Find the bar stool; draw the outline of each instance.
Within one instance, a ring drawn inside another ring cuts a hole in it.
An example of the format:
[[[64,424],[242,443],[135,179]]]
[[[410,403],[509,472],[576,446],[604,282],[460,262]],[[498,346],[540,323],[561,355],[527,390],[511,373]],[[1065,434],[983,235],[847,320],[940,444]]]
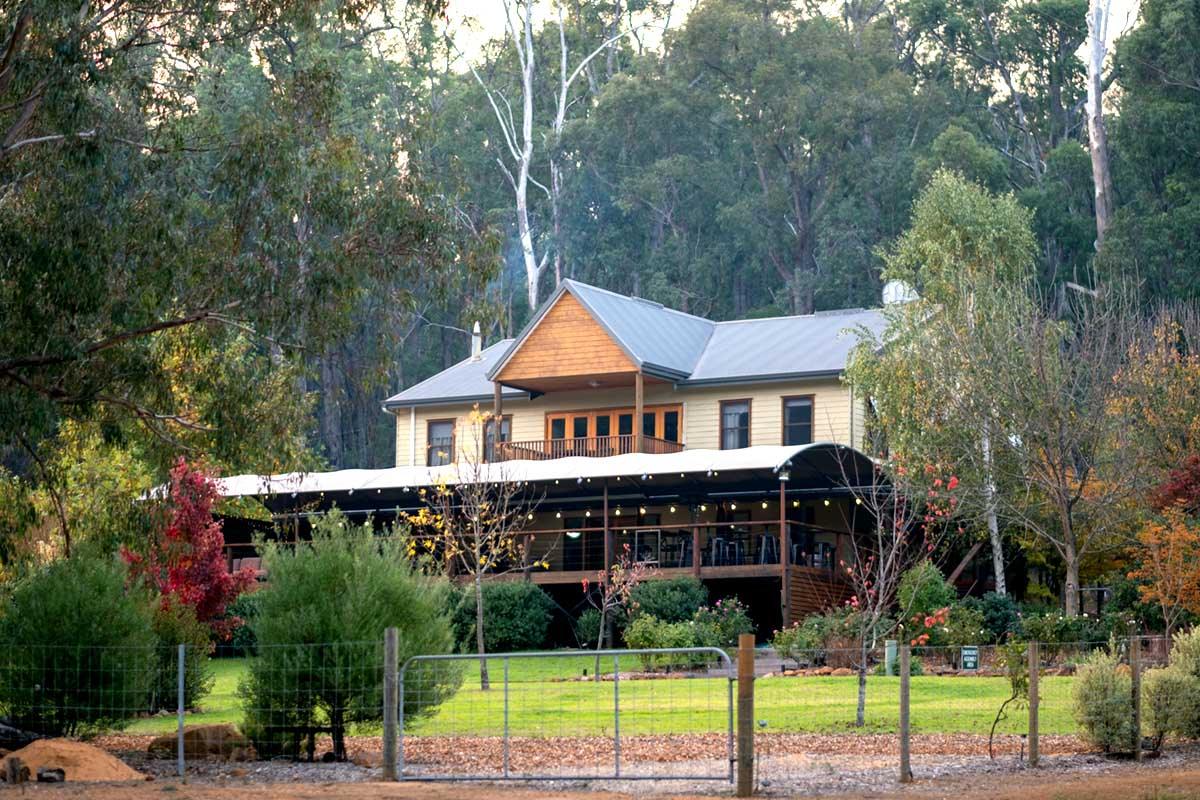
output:
[[[774,535],[768,534],[761,534],[759,538],[759,564],[774,564],[779,562],[779,553],[778,540]]]

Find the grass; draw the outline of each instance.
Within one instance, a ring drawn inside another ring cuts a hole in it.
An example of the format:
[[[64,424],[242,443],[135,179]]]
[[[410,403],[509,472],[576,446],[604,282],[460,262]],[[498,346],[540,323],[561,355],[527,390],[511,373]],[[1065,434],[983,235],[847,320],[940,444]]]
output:
[[[509,668],[509,728],[517,736],[612,735],[614,682],[572,680],[585,674],[594,675],[595,659],[590,656],[511,660]],[[759,679],[756,683],[755,718],[766,723],[765,731],[779,733],[894,732],[898,724],[899,677],[870,676],[868,680],[865,729],[854,728],[858,678],[840,677]],[[621,732],[628,735],[720,731],[727,725],[728,681],[722,678],[621,680],[614,690],[619,693]],[[1006,678],[914,676],[911,683],[911,719],[914,733],[969,733],[986,735],[1002,702],[1009,696]],[[497,658],[488,663],[492,688],[486,692],[479,689],[478,661],[467,661],[462,688],[430,715],[409,722],[409,735],[495,735],[504,728],[503,665]],[[248,663],[243,659],[213,660],[214,689],[186,719],[187,724],[241,723],[242,712],[235,688]],[[1070,709],[1070,677],[1046,677],[1041,680],[1040,729],[1044,735],[1076,733]],[[174,715],[137,720],[129,729],[130,733],[166,733],[176,728]],[[1016,708],[997,730],[1008,734],[1025,732],[1027,712]],[[412,674],[406,692],[420,691],[420,670]],[[601,666],[605,675],[613,671],[610,659]],[[639,667],[622,663],[622,670]]]

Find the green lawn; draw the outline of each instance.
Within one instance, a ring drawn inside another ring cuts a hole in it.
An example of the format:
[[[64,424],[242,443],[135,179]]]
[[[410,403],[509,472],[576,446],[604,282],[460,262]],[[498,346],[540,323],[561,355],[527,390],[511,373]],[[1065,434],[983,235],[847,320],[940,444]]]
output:
[[[512,659],[509,669],[509,727],[513,736],[612,735],[614,683],[567,679],[594,673],[595,657],[580,656],[567,658]],[[690,679],[626,680],[618,683],[622,734],[689,733],[722,730],[727,723],[728,680],[719,678]],[[771,732],[832,732],[853,730],[858,680],[854,677],[762,678],[756,683],[755,716]],[[1009,692],[1006,678],[913,677],[911,688],[911,717],[914,733],[987,733],[998,708]],[[479,689],[478,662],[468,662],[462,688],[432,715],[409,723],[409,735],[495,735],[503,729],[504,694],[502,661],[489,661],[492,688],[485,692]],[[212,662],[215,681],[212,691],[186,719],[188,724],[241,722],[242,712],[235,688],[247,665],[243,659],[219,659]],[[1044,734],[1068,734],[1076,732],[1070,709],[1070,677],[1046,677],[1041,680],[1040,730]],[[898,677],[870,676],[867,691],[866,730],[873,732],[894,732],[898,724]],[[163,733],[176,729],[174,715],[138,720],[128,730],[132,733]],[[999,730],[1006,733],[1024,733],[1028,713],[1022,709],[1012,711]],[[602,664],[602,673],[611,674],[611,660]]]

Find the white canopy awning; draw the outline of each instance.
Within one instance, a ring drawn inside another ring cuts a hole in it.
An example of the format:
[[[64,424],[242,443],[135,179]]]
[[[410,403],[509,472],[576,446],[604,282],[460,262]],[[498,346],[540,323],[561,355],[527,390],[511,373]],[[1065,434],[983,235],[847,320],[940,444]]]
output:
[[[694,449],[665,454],[632,453],[605,457],[570,457],[532,461],[520,460],[477,465],[411,466],[371,470],[355,469],[326,472],[292,473],[276,475],[240,475],[219,479],[221,494],[226,497],[304,494],[396,489],[475,482],[518,482],[543,483],[603,478],[702,475],[716,475],[723,471],[779,471],[811,450],[845,455],[847,472],[853,470],[850,461],[864,456],[851,448],[831,443],[813,443],[800,446],[759,446],[730,450]]]

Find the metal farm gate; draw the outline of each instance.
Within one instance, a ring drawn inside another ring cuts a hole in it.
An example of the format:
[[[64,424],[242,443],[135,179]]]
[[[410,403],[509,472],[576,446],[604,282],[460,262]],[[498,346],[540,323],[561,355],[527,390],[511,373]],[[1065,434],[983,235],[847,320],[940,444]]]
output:
[[[531,652],[479,655],[432,655],[409,658],[398,675],[399,736],[396,776],[401,780],[707,780],[733,782],[735,771],[733,690],[736,674],[729,655],[718,647],[665,649]]]

